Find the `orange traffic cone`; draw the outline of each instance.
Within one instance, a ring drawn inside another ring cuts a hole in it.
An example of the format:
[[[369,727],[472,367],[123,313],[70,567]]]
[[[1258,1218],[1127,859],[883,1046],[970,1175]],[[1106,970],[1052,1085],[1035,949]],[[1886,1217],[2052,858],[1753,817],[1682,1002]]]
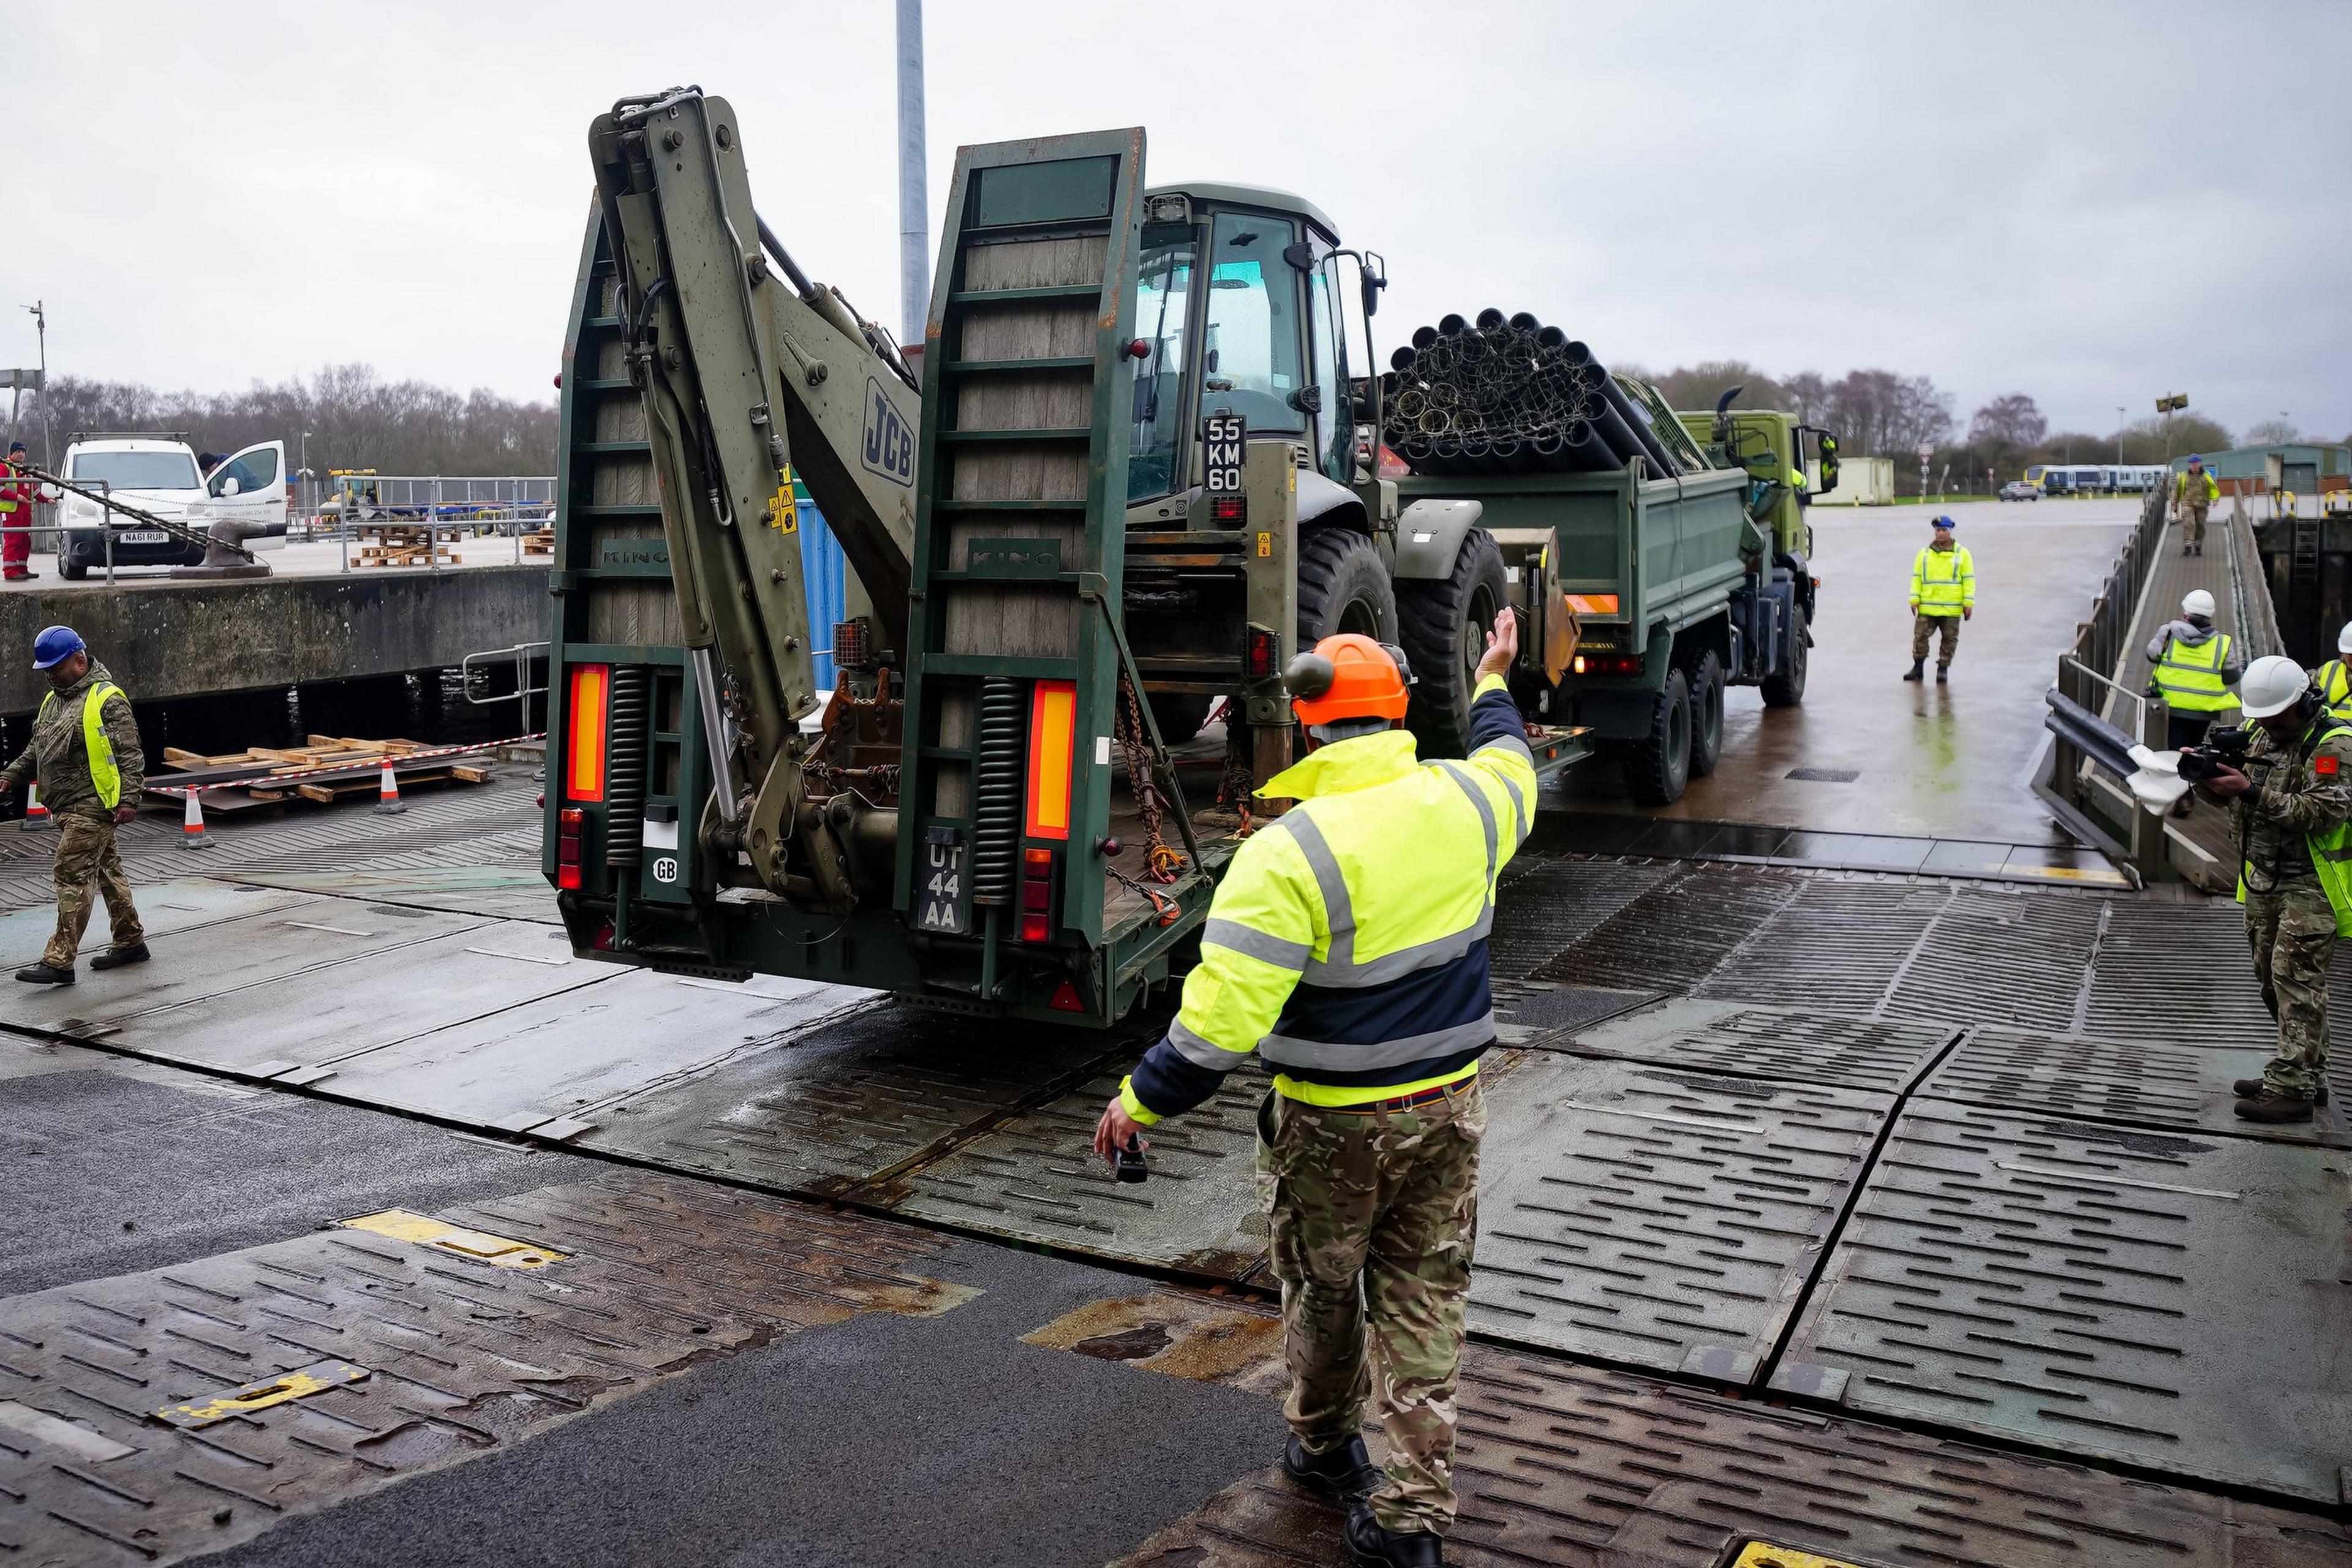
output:
[[[406,806],[400,799],[396,777],[391,762],[387,759],[382,766],[379,789],[379,803],[374,809],[378,814],[392,815],[404,812]]]
[[[212,845],[206,834],[203,816],[200,791],[190,787],[184,795],[184,835],[179,847],[184,850],[200,850],[211,848]]]
[[[19,832],[28,832],[54,827],[54,819],[48,809],[40,802],[37,780],[28,787],[25,817],[20,824]]]

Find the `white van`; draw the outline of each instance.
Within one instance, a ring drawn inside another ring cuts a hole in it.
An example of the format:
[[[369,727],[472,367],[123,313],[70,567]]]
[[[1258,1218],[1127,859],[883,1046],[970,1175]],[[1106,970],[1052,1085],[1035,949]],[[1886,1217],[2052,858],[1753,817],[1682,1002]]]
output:
[[[205,531],[215,519],[234,516],[258,524],[247,548],[282,547],[289,507],[284,441],[263,442],[234,453],[207,474],[201,473],[195,453],[179,435],[77,435],[68,447],[62,477],[162,519]],[[109,556],[102,506],[95,500],[68,494],[56,510],[60,531],[59,574],[71,581],[105,569]],[[118,517],[111,531],[111,558],[114,567],[194,564],[204,559],[204,549],[129,518]]]

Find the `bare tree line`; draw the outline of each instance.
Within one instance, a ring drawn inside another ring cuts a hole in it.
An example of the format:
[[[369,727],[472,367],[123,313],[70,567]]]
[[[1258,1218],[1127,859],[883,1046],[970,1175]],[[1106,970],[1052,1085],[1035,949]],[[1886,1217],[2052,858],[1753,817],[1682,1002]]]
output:
[[[518,402],[480,388],[466,394],[416,380],[386,382],[367,363],[326,366],[314,376],[225,393],[164,392],[141,384],[57,376],[40,399],[28,399],[18,419],[18,435],[34,449],[53,442],[49,460],[62,459],[64,444],[78,431],[183,431],[196,448],[226,453],[264,440],[285,439],[290,465],[303,457],[321,478],[334,468],[373,468],[383,473],[477,475],[549,474],[555,470],[557,412],[554,404]]]

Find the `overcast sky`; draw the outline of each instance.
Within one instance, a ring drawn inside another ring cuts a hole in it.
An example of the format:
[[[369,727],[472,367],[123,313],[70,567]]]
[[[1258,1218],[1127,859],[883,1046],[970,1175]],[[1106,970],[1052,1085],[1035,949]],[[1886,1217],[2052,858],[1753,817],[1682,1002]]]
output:
[[[2352,3],[1797,5],[1372,2],[928,0],[932,232],[959,142],[1143,123],[1154,181],[1210,177],[1303,191],[1391,266],[1381,346],[1449,310],[1529,310],[1590,341],[1604,358],[1657,367],[1736,355],[1777,373],[1876,366],[1932,376],[1967,414],[1992,395],[2028,391],[2057,426],[2108,431],[2176,389],[2234,429],[2280,416],[2335,440],[2352,429]],[[0,246],[0,364],[33,362],[31,319],[14,306],[46,299],[53,372],[217,390],[363,360],[386,374],[548,396],[589,194],[586,125],[616,97],[693,80],[738,105],[760,207],[805,268],[888,323],[898,321],[891,0],[616,4],[8,0],[9,238]]]

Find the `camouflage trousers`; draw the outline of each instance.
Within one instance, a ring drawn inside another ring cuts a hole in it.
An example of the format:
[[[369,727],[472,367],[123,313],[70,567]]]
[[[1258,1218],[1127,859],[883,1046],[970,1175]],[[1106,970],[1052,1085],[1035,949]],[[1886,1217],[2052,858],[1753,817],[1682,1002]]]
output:
[[[2263,1074],[2272,1092],[2305,1100],[2313,1100],[2325,1079],[2327,1051],[2326,1000],[2328,966],[2336,940],[2336,918],[2326,895],[2315,879],[2284,881],[2275,891],[2247,891],[2243,918],[2264,1004],[2277,1021],[2277,1051]]]
[[[1953,661],[1963,619],[1957,614],[1946,616],[1922,613],[1914,617],[1912,639],[1912,656],[1915,661],[1924,661],[1927,655],[1931,639],[1940,632],[1941,641],[1937,660],[1938,666],[1948,666]]]
[[[1327,1452],[1359,1433],[1375,1388],[1388,1441],[1385,1481],[1370,1500],[1375,1516],[1390,1530],[1444,1532],[1457,1511],[1452,1475],[1456,1426],[1456,1395],[1475,1232],[1478,1153],[1487,1118],[1475,1078],[1454,1095],[1407,1111],[1365,1114],[1313,1107],[1270,1093],[1260,1113],[1256,1178],[1271,1215],[1271,1265],[1282,1286],[1286,1359],[1293,1384],[1285,1411],[1294,1432],[1310,1451]]]
[[[115,823],[73,811],[57,815],[59,837],[54,860],[54,879],[58,916],[57,925],[42,961],[57,969],[71,968],[99,895],[104,898],[110,920],[112,945],[130,947],[144,942],[143,930],[118,849]]]
[[[2179,516],[2183,530],[2184,548],[2197,547],[2201,549],[2208,518],[2208,508],[2201,506],[2180,508]]]

